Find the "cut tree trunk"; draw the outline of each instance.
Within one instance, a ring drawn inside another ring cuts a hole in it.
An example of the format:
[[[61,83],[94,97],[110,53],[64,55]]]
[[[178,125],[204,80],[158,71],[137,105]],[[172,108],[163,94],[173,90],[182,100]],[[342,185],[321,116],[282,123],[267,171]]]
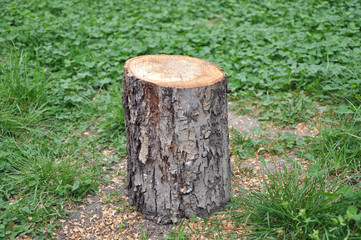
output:
[[[194,214],[200,217],[205,217],[213,213],[224,209],[230,197],[231,171],[229,153],[229,141],[227,111],[227,79],[223,71],[216,65],[200,59],[184,56],[156,55],[148,55],[133,58],[127,61],[124,66],[123,87],[122,93],[126,127],[127,141],[127,186],[130,204],[136,206],[137,210],[143,213],[144,218],[163,224],[179,221],[183,217],[189,217]]]

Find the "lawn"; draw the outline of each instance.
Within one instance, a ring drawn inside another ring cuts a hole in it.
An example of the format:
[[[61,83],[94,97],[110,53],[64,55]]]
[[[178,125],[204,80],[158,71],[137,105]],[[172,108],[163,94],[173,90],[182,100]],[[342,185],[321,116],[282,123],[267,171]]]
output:
[[[95,193],[103,182],[104,166],[110,166],[125,156],[124,120],[121,99],[121,86],[124,62],[131,57],[148,54],[172,54],[194,56],[217,64],[226,72],[229,80],[231,111],[256,118],[263,124],[257,131],[261,132],[271,125],[281,128],[296,128],[300,123],[318,128],[318,135],[300,139],[291,135],[280,135],[272,139],[262,133],[251,137],[232,131],[231,150],[234,159],[239,164],[251,158],[263,159],[263,154],[287,157],[287,152],[293,151],[300,161],[292,161],[292,169],[282,169],[265,175],[266,184],[256,189],[238,188],[226,211],[228,223],[241,231],[224,231],[218,223],[218,218],[191,219],[192,224],[183,221],[166,236],[171,239],[187,239],[189,234],[216,239],[240,238],[255,239],[361,239],[361,4],[360,0],[334,1],[308,0],[238,1],[234,0],[220,1],[190,0],[185,1],[91,0],[38,0],[20,1],[0,0],[0,239],[27,236],[35,238],[54,238],[53,232],[60,228],[59,219],[67,218],[68,207],[81,201],[85,195]],[[201,231],[193,229],[194,224],[218,226]],[[113,156],[104,155],[105,149],[112,150]],[[250,174],[252,168],[238,174]],[[306,167],[299,162],[307,162]]]

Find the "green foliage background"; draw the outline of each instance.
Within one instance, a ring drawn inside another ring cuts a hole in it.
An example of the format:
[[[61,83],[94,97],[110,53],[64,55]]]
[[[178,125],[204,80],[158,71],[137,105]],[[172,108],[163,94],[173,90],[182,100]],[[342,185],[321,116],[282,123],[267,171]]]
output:
[[[34,1],[3,1],[0,42],[7,43],[19,49],[25,49],[33,55],[38,54],[42,65],[50,71],[59,91],[55,93],[58,102],[76,105],[84,98],[90,98],[93,93],[92,89],[102,87],[121,81],[122,65],[125,60],[138,55],[149,54],[177,54],[194,56],[214,62],[223,68],[229,76],[230,86],[240,92],[253,93],[264,89],[272,92],[296,90],[304,90],[313,96],[323,100],[330,100],[330,93],[349,98],[360,98],[360,67],[361,9],[359,1],[204,1],[197,0],[176,2],[166,1],[56,1],[32,0]]]
[[[361,2],[357,0],[336,1],[306,0],[283,1],[229,0],[223,1],[189,0],[185,1],[93,0],[36,0],[22,1],[0,0],[0,212],[0,238],[26,234],[39,237],[52,237],[51,231],[57,226],[54,219],[65,214],[63,203],[71,199],[76,201],[98,185],[102,166],[114,160],[105,163],[99,151],[106,147],[116,148],[118,154],[124,154],[124,121],[121,103],[121,87],[123,64],[128,58],[148,54],[173,54],[194,56],[216,63],[227,73],[236,112],[247,113],[256,108],[259,120],[272,121],[282,125],[292,125],[301,121],[307,121],[321,110],[327,112],[327,127],[321,131],[321,137],[309,142],[310,149],[307,158],[330,167],[333,172],[348,169],[360,170],[360,141],[340,131],[340,126],[345,131],[360,136],[361,112]],[[273,142],[259,143],[255,140],[247,140],[239,136],[239,152],[244,152],[244,146],[248,149],[245,157],[252,154],[252,149],[262,146],[279,146]],[[292,139],[283,141],[280,145],[301,146]],[[78,134],[85,131],[92,132],[91,137],[85,138]],[[350,207],[356,217],[360,208]],[[360,226],[353,219],[352,226]],[[16,199],[18,204],[9,204]]]

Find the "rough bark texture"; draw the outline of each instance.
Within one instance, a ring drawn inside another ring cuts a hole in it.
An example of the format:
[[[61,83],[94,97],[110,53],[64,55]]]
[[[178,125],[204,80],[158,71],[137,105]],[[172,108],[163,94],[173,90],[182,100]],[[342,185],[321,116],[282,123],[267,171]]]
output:
[[[150,219],[162,224],[176,222],[183,217],[189,217],[193,214],[203,217],[217,211],[223,210],[230,198],[230,191],[231,171],[228,146],[227,101],[226,93],[227,85],[226,77],[212,85],[190,88],[176,88],[160,86],[140,79],[133,75],[131,71],[125,67],[123,81],[123,104],[125,111],[128,162],[127,169],[127,186],[130,204],[136,206],[137,210],[141,211],[146,219]]]

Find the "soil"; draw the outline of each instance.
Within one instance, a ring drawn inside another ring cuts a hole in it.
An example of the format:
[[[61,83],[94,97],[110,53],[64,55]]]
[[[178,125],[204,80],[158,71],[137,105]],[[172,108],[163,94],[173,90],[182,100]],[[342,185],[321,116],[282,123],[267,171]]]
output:
[[[54,233],[55,239],[165,239],[173,225],[158,225],[151,221],[142,219],[142,215],[129,205],[127,199],[127,192],[125,187],[126,173],[126,159],[122,158],[119,162],[110,167],[104,169],[106,173],[103,177],[111,179],[106,185],[100,186],[99,190],[96,194],[86,196],[82,204],[74,205],[70,210],[70,218],[60,221],[62,225],[61,229]],[[257,158],[250,158],[245,160],[240,163],[232,157],[231,159],[233,166],[233,184],[249,189],[252,189],[264,184],[264,176],[266,171],[274,171],[283,166],[289,167],[291,163],[284,158],[278,157],[273,158],[269,157],[269,161],[265,165]],[[254,134],[252,130],[255,127],[260,127],[260,122],[255,118],[247,116],[238,116],[230,111],[229,116],[229,126],[234,128],[241,132],[248,134]],[[310,129],[304,124],[300,124],[295,128],[280,128],[273,126],[269,126],[265,130],[271,137],[275,136],[277,132],[297,134],[301,136],[313,136],[318,132],[314,129]],[[221,223],[225,229],[229,228],[233,231],[245,231],[235,229],[228,220]],[[196,234],[192,234],[190,239],[206,239]],[[297,160],[293,152],[289,152],[288,157],[293,160]],[[195,226],[195,222],[186,220],[190,227]],[[222,219],[222,214],[214,216]],[[233,189],[236,195],[238,189]],[[111,152],[107,152],[104,154],[111,154]],[[228,215],[225,211],[224,215]]]
[[[105,169],[106,173],[104,177],[111,180],[105,185],[100,186],[99,191],[94,195],[85,196],[84,203],[73,207],[72,212],[69,218],[65,220],[60,220],[62,224],[62,228],[55,234],[57,239],[141,239],[161,239],[173,225],[158,225],[154,222],[142,219],[141,213],[135,211],[133,207],[129,206],[127,201],[125,183],[126,159],[122,158],[119,163]]]

